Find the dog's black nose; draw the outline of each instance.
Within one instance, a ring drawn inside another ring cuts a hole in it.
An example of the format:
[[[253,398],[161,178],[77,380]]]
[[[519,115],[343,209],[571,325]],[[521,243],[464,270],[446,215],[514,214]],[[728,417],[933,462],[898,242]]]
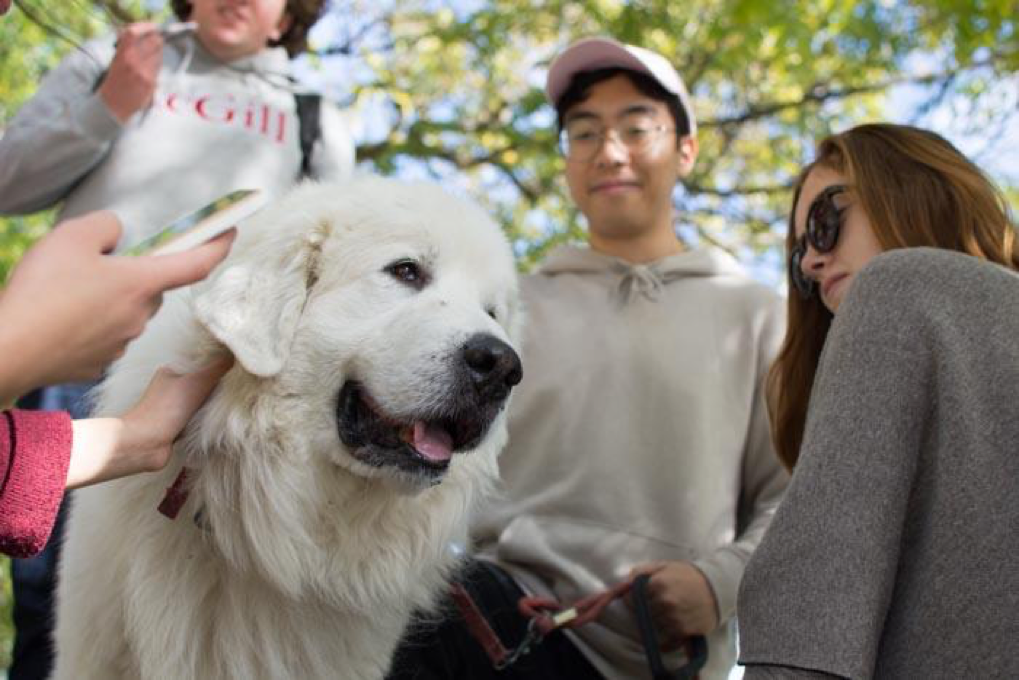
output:
[[[495,336],[488,334],[477,334],[468,339],[462,349],[462,355],[472,382],[484,398],[491,400],[505,399],[510,389],[522,380],[522,368],[520,358],[512,347]]]

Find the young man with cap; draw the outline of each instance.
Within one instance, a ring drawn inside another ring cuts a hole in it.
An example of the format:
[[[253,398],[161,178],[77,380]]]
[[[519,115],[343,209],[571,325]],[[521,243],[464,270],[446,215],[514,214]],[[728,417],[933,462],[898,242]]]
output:
[[[743,568],[767,526],[788,479],[770,445],[762,381],[782,338],[783,320],[779,296],[748,279],[731,257],[715,250],[688,250],[675,234],[672,195],[677,181],[690,172],[697,155],[696,121],[685,86],[669,62],[658,54],[601,37],[573,44],[551,64],[545,91],[557,111],[569,191],[587,221],[589,247],[563,246],[521,284],[529,320],[522,354],[528,370],[511,404],[509,445],[500,458],[501,492],[484,507],[474,530],[477,552],[462,581],[507,647],[518,644],[528,623],[515,609],[522,594],[551,598],[567,606],[642,573],[651,574],[648,590],[651,613],[668,668],[683,664],[677,650],[688,636],[707,635],[708,661],[700,678],[725,678],[736,659],[731,620]],[[644,678],[649,672],[631,603],[624,597],[609,604],[596,621],[547,636],[533,651],[498,676],[455,613],[436,628],[418,627],[393,664],[395,677]]]

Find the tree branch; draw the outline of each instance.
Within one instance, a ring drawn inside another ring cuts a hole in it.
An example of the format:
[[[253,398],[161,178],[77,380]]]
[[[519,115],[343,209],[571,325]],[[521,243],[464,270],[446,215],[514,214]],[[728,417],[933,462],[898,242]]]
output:
[[[387,14],[374,20],[366,22],[352,35],[348,35],[343,42],[325,46],[319,49],[309,49],[305,51],[311,56],[324,57],[339,55],[352,56],[356,54],[356,47],[371,31],[380,26],[391,26],[391,17]],[[392,43],[390,42],[380,49],[392,48]]]
[[[787,192],[791,189],[791,185],[787,184],[756,186],[736,186],[731,189],[725,190],[686,181],[685,186],[690,192],[705,195],[727,198],[738,196],[761,194],[771,195]]]
[[[707,120],[699,124],[703,127],[725,127],[736,126],[755,120],[768,117],[787,109],[798,108],[808,104],[819,104],[831,100],[842,99],[856,95],[883,91],[893,86],[903,84],[930,84],[956,78],[961,72],[991,65],[1001,56],[995,53],[987,59],[964,66],[932,74],[909,76],[887,79],[879,83],[839,88],[830,88],[818,85],[811,88],[800,98],[783,102],[764,103],[750,107],[743,113],[734,117]]]

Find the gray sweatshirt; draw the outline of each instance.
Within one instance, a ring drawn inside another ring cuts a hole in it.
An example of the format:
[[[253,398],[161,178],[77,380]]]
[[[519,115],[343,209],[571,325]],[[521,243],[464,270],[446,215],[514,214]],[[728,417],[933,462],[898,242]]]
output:
[[[723,623],[731,618],[744,565],[761,537],[788,479],[772,450],[761,382],[783,335],[783,304],[772,291],[749,280],[731,257],[717,251],[690,251],[647,265],[632,265],[582,247],[558,249],[538,272],[521,282],[527,316],[522,354],[525,376],[510,406],[510,443],[500,457],[503,495],[486,506],[474,532],[481,556],[502,565],[531,595],[552,596],[566,605],[625,579],[633,566],[655,560],[690,560],[703,571],[715,592]],[[622,601],[615,601],[599,620],[579,628],[570,636],[595,666],[609,678],[645,678],[649,674],[632,612]],[[731,627],[725,624],[709,638],[709,666],[702,678],[724,678],[735,659]]]
[[[209,55],[191,34],[167,41],[153,104],[121,125],[94,90],[114,52],[112,39],[99,40],[70,55],[44,79],[37,94],[24,105],[0,137],[0,214],[20,214],[48,208],[62,201],[61,218],[71,217],[97,209],[112,209],[125,225],[120,246],[127,247],[176,219],[237,188],[259,188],[275,195],[290,187],[300,176],[301,156],[289,60],[284,49],[275,47],[225,65]],[[346,124],[336,108],[323,101],[320,138],[312,155],[312,176],[325,179],[341,178],[352,170],[354,149]]]
[[[913,248],[881,254],[859,273],[829,332],[813,390],[801,454],[785,500],[746,572],[739,598],[741,663],[749,664],[746,678],[803,677],[797,668],[852,678],[1019,678],[1019,533],[1019,274],[953,251]]]

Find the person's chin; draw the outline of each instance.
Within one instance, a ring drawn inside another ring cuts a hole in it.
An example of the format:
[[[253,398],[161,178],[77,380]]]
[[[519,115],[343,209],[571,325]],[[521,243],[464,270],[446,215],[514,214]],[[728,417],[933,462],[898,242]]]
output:
[[[630,188],[599,191],[591,196],[591,204],[594,209],[606,215],[612,215],[618,213],[617,218],[630,219],[637,213],[642,212],[643,197],[639,191]]]
[[[228,62],[253,54],[261,49],[248,45],[244,37],[235,35],[231,32],[222,32],[211,37],[209,41],[213,44],[205,44],[209,51],[221,59]]]
[[[829,291],[823,297],[822,301],[832,314],[837,313],[838,309],[845,294],[848,290],[852,280],[852,275],[847,275],[836,281]]]
[[[640,235],[644,231],[639,220],[633,219],[633,214],[623,210],[618,214],[609,214],[606,210],[598,224],[589,224],[589,230],[598,238],[616,241],[630,239]]]
[[[214,31],[211,37],[221,46],[225,48],[236,48],[236,46],[244,42],[244,37],[235,29],[228,27],[219,27],[219,29]]]

